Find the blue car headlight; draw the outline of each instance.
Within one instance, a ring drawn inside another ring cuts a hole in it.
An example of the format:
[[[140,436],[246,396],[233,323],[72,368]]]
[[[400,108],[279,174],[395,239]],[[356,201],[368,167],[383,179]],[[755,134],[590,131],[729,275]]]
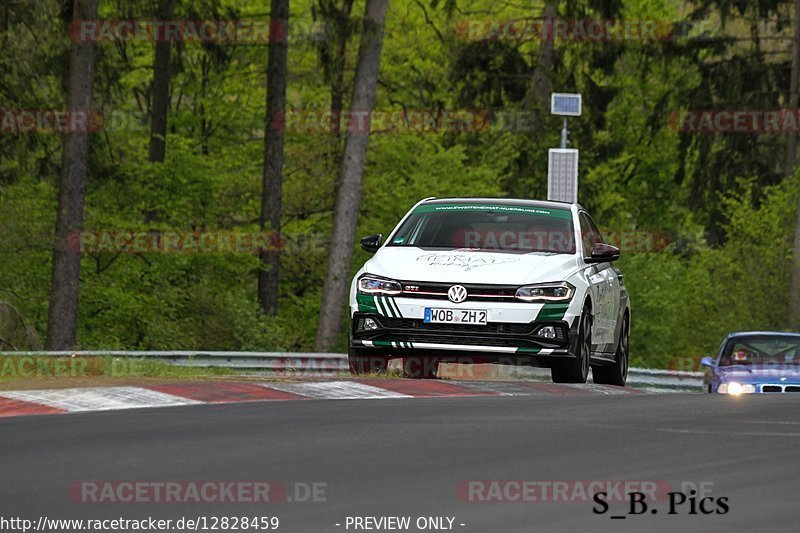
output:
[[[717,391],[720,393],[732,395],[737,395],[751,393],[755,393],[756,391],[755,385],[751,384],[741,384],[737,382],[731,382],[727,383],[723,383],[719,386]]]

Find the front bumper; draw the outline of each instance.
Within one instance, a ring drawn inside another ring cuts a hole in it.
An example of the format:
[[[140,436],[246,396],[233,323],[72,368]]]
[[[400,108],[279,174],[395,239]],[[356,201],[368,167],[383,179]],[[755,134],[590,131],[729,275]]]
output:
[[[792,382],[777,382],[773,381],[761,383],[761,382],[737,382],[741,386],[752,386],[752,390],[746,390],[738,394],[749,394],[800,393],[800,383]],[[729,386],[730,382],[722,382],[717,384],[714,392],[722,394],[728,394],[728,392],[722,392],[719,387],[724,384]]]
[[[435,351],[437,356],[447,359],[460,358],[467,353],[473,356],[480,356],[488,362],[502,362],[514,362],[515,358],[526,357],[525,362],[546,358],[554,360],[573,356],[577,334],[577,321],[572,325],[566,320],[534,320],[530,322],[491,322],[484,326],[461,324],[429,324],[420,319],[393,317],[367,312],[355,312],[352,318],[351,332],[352,346],[356,348],[373,348],[388,352],[392,355],[401,356],[413,351]],[[540,337],[538,333],[545,325],[554,327],[557,334],[555,339]],[[368,330],[364,327],[366,319],[371,319],[379,328]]]

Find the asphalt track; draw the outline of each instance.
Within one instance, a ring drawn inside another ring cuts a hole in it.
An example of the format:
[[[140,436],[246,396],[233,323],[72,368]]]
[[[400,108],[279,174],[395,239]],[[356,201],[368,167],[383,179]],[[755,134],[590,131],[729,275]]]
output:
[[[105,518],[228,516],[278,516],[282,532],[330,532],[357,531],[345,526],[347,516],[410,516],[413,523],[420,516],[455,517],[453,530],[466,532],[597,531],[798,531],[800,516],[800,408],[792,395],[729,397],[694,394],[540,396],[409,399],[336,400],[214,405],[16,418],[0,421],[0,517]],[[728,514],[688,515],[688,504],[679,508],[682,514],[669,516],[666,500],[650,503],[658,512],[612,519],[626,514],[628,503],[613,504],[605,515],[593,514],[593,501],[490,503],[469,502],[457,489],[466,480],[657,480],[679,490],[685,481],[711,490],[711,496],[728,498]],[[79,504],[70,495],[70,486],[81,480],[256,480],[325,484],[324,502],[249,504]]]

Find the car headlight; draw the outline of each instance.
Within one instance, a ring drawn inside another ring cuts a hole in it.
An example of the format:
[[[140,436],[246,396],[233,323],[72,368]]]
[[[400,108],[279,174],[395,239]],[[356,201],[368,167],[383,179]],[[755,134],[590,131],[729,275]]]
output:
[[[358,282],[358,291],[367,294],[381,294],[394,295],[402,293],[402,287],[400,283],[391,279],[368,275],[365,275],[360,278]]]
[[[738,395],[746,393],[755,393],[755,385],[751,384],[741,384],[737,382],[731,382],[729,383],[722,383],[718,388],[718,392],[720,393],[732,395]]]
[[[566,302],[572,299],[575,291],[575,287],[567,282],[558,283],[539,284],[520,287],[516,292],[515,297],[526,302]]]

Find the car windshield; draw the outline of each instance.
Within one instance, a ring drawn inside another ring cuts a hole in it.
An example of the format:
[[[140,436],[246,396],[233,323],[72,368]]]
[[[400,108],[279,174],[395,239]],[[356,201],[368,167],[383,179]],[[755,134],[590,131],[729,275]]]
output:
[[[505,252],[539,252],[559,254],[575,254],[574,229],[571,210],[527,206],[480,204],[421,204],[405,221],[387,245],[392,246],[412,246],[424,248],[451,249],[470,249]]]
[[[720,358],[719,366],[754,365],[800,365],[800,338],[781,336],[763,336],[737,337],[728,342]]]

